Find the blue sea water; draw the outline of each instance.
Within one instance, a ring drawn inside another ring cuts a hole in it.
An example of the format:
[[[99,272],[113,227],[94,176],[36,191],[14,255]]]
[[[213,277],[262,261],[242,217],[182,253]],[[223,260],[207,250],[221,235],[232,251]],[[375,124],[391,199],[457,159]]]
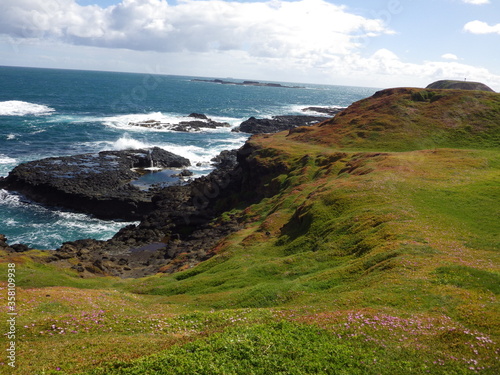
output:
[[[190,113],[202,113],[215,120],[227,122],[233,127],[250,117],[270,117],[274,115],[304,114],[301,109],[310,106],[348,106],[353,102],[373,94],[376,90],[372,88],[286,83],[282,85],[306,87],[299,89],[268,87],[224,85],[206,82],[193,82],[191,77],[145,74],[6,67],[0,67],[0,176],[6,176],[10,170],[20,163],[47,157],[112,150],[157,146],[190,159],[196,176],[210,172],[210,159],[223,150],[237,148],[248,139],[248,134],[231,132],[231,127],[189,133],[133,126],[129,123],[148,120],[175,123],[185,120]],[[64,242],[84,238],[108,239],[127,223],[101,220],[86,215],[35,204],[16,194],[0,189],[0,233],[5,234],[11,243],[24,243],[40,249],[55,249]]]

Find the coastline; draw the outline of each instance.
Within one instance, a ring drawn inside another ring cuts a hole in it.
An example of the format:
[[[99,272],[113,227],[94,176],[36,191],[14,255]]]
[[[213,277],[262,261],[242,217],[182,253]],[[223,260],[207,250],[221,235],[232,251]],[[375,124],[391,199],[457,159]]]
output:
[[[276,116],[271,119],[261,119],[254,132],[247,126],[246,130],[249,138],[239,150],[224,150],[213,159],[214,169],[208,175],[188,180],[183,184],[175,184],[147,192],[138,198],[142,206],[140,211],[132,208],[134,196],[138,194],[134,189],[120,190],[127,195],[118,197],[115,203],[109,202],[108,206],[93,203],[94,198],[90,195],[86,198],[67,182],[81,184],[73,177],[78,176],[78,164],[81,163],[83,169],[99,160],[92,155],[84,155],[36,161],[14,168],[13,172],[20,176],[16,177],[11,173],[1,181],[1,186],[10,189],[27,194],[31,198],[46,204],[87,211],[99,215],[113,213],[113,218],[123,220],[140,219],[140,224],[124,227],[110,239],[105,241],[88,238],[63,243],[61,247],[53,250],[42,250],[47,256],[47,262],[74,269],[83,277],[95,275],[111,275],[123,277],[140,277],[161,272],[175,272],[186,266],[191,266],[214,255],[210,250],[223,238],[241,227],[238,219],[233,217],[223,223],[218,222],[218,215],[231,206],[234,202],[221,203],[228,197],[248,191],[248,186],[253,186],[270,172],[254,164],[251,172],[246,158],[254,152],[251,146],[251,133],[260,133],[264,130],[271,133],[294,128],[300,125],[309,126],[331,118],[323,116],[286,116]],[[128,157],[139,153],[153,155],[161,151],[133,150],[126,152],[99,153],[104,159],[112,156],[114,164],[118,156]],[[3,235],[0,242],[0,249],[13,253],[30,251],[30,247],[22,243],[9,246]],[[33,172],[39,171],[41,165],[46,170],[40,177],[55,186],[40,190],[38,178]],[[56,176],[74,174],[72,179],[61,182],[61,188],[51,174]],[[116,186],[133,182],[134,177],[127,172],[122,182],[113,182]],[[135,163],[143,168],[155,161],[142,161],[141,156]],[[74,164],[70,172],[59,171],[60,166],[68,164]],[[173,262],[180,253],[189,255],[182,261]],[[96,197],[103,194],[90,185],[90,189]],[[108,177],[110,166],[100,168]],[[130,203],[117,211],[125,198]],[[310,107],[302,111],[316,111],[321,107]],[[95,174],[94,182],[100,186],[99,174]],[[325,108],[325,113],[337,113],[340,109],[335,108],[328,112]],[[29,176],[25,183],[18,177],[24,175]],[[131,208],[135,211],[133,217],[128,214]],[[252,194],[251,202],[260,194]],[[64,191],[73,191],[73,198]],[[16,172],[20,167],[25,172]],[[85,181],[88,185],[88,177],[84,176]],[[94,207],[99,211],[87,210]],[[181,163],[190,163],[185,159]],[[255,180],[249,185],[249,180]]]

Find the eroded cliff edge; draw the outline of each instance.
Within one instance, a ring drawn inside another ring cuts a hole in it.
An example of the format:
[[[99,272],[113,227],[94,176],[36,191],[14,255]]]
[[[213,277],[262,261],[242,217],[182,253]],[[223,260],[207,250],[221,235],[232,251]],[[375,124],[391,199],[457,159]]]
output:
[[[82,276],[105,275],[125,277],[138,277],[163,272],[169,273],[188,268],[215,255],[217,244],[232,232],[242,228],[241,217],[229,214],[219,217],[221,213],[239,205],[249,204],[269,194],[269,188],[262,188],[263,181],[286,166],[282,165],[270,168],[268,164],[261,164],[255,156],[256,146],[248,141],[240,150],[224,151],[216,159],[216,168],[209,175],[198,178],[187,184],[170,186],[160,189],[147,199],[147,204],[142,207],[144,214],[139,224],[125,227],[109,240],[103,241],[84,239],[65,243],[55,251],[43,251],[38,260],[74,269]],[[137,204],[131,206],[130,197],[124,202],[120,202],[120,197],[115,197],[117,201],[109,202],[107,209],[112,210],[114,218],[123,213],[128,218],[127,207],[138,207]],[[4,237],[0,248],[12,252],[24,252],[29,249],[23,245],[8,246]],[[137,201],[137,191],[133,190],[132,196]],[[127,182],[130,177],[127,173],[123,180]],[[105,152],[101,157],[110,157]],[[128,152],[135,154],[138,150]],[[112,208],[115,202],[117,209]],[[39,190],[37,194],[45,194]],[[56,202],[55,198],[49,202]]]

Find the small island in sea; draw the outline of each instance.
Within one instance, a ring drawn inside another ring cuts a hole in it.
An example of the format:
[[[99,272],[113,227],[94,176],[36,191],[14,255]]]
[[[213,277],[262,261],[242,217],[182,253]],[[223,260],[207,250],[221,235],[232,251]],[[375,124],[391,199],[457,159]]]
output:
[[[204,82],[222,84],[232,85],[251,86],[277,87],[282,88],[304,88],[306,87],[298,86],[287,86],[276,83],[269,83],[254,81],[245,81],[241,82],[227,81],[219,79],[193,79],[190,81],[195,82]]]

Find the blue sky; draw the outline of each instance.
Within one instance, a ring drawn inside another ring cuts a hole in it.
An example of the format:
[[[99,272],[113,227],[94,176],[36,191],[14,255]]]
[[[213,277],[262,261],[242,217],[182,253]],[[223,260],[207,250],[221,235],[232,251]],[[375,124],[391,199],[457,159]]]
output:
[[[102,70],[240,78],[380,87],[407,86],[422,86],[439,79],[465,79],[484,82],[500,92],[500,0],[298,0],[293,1],[277,0],[264,1],[184,0],[170,1],[160,0],[2,0],[0,7],[0,65]]]

